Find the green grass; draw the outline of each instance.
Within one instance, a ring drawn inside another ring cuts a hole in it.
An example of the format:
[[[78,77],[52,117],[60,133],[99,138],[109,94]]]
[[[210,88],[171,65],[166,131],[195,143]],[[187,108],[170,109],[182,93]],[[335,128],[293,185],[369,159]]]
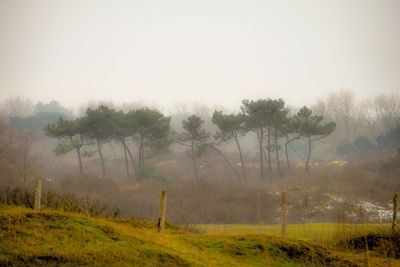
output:
[[[160,234],[152,224],[131,219],[123,219],[115,220],[104,218],[95,218],[82,215],[53,210],[48,210],[37,212],[21,207],[0,206],[0,266],[74,266],[78,265],[95,266],[353,266],[360,259],[345,252],[332,252],[320,244],[294,238],[284,238],[277,236],[278,226],[264,226],[272,231],[260,234],[249,226],[229,226],[220,229],[216,226],[200,226],[208,229],[208,233],[191,233],[171,226],[167,228],[165,234]],[[288,233],[294,237],[298,236],[304,239],[311,237],[315,238],[318,234],[295,233],[300,226],[293,226],[293,232]],[[319,234],[332,232],[319,225]]]
[[[389,225],[381,224],[346,224],[324,223],[315,223],[311,224],[292,224],[287,226],[287,237],[299,239],[303,240],[316,241],[328,239],[331,239],[338,235],[344,235],[362,232],[374,231],[389,227]],[[260,234],[276,236],[281,236],[281,225],[260,225],[238,224],[204,224],[202,225],[196,225],[194,228],[205,234],[216,235],[234,235],[241,234],[245,235],[252,234]]]

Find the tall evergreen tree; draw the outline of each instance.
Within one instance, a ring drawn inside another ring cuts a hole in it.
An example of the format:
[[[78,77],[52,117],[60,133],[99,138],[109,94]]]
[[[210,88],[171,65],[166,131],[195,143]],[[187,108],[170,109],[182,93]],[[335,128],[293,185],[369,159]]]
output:
[[[310,162],[312,146],[311,147],[312,142],[319,140],[327,136],[332,133],[336,126],[335,122],[323,123],[323,116],[313,115],[311,110],[304,106],[303,108],[299,110],[294,119],[299,126],[299,132],[301,136],[307,139],[308,147],[308,152],[306,162],[305,160],[306,166],[306,171],[309,172],[309,162]]]
[[[173,141],[171,137],[170,117],[166,117],[159,111],[155,109],[146,108],[137,109],[135,112],[132,112],[130,120],[133,125],[135,125],[135,133],[133,137],[138,146],[138,170],[141,175],[144,167],[145,159],[149,159],[154,157],[161,152],[166,151]]]
[[[195,115],[191,115],[182,121],[182,126],[184,131],[176,136],[176,142],[189,148],[187,152],[188,156],[192,160],[192,164],[195,176],[198,181],[199,177],[197,166],[197,161],[205,152],[208,145],[210,135],[203,127],[204,121],[199,117]]]
[[[244,135],[246,131],[244,124],[244,118],[243,114],[223,114],[222,111],[214,111],[212,118],[212,122],[218,126],[218,130],[214,136],[218,143],[226,142],[233,138],[235,142],[238,149],[240,159],[243,178],[247,182],[247,176],[246,169],[243,158],[241,147],[239,141],[239,136]]]
[[[286,118],[283,122],[280,128],[281,133],[282,133],[285,138],[285,151],[286,161],[289,172],[291,172],[291,168],[289,154],[289,150],[288,148],[289,144],[298,139],[302,136],[301,135],[297,120],[296,120],[292,117],[288,118]]]
[[[133,110],[126,113],[119,111],[115,111],[113,117],[114,115],[114,119],[115,126],[113,136],[117,140],[122,144],[124,153],[124,159],[125,161],[127,178],[129,179],[131,177],[129,165],[128,160],[128,154],[133,168],[136,175],[137,173],[136,164],[131,151],[127,143],[127,139],[135,134],[136,134],[137,128],[135,115],[135,111]]]
[[[116,121],[114,120],[114,116],[115,110],[103,105],[102,105],[95,109],[87,108],[85,116],[80,119],[81,123],[81,127],[84,134],[92,139],[96,142],[99,155],[101,161],[102,173],[103,178],[106,177],[106,172],[105,161],[102,150],[102,145],[111,139],[115,129],[116,125]]]
[[[89,145],[91,144],[90,140],[86,137],[82,135],[82,129],[80,129],[80,120],[67,120],[61,117],[56,123],[49,123],[43,130],[47,136],[54,137],[60,139],[60,141],[55,151],[56,155],[65,154],[75,149],[77,156],[79,164],[79,170],[82,175],[84,171],[82,160],[82,152],[81,150],[84,145]]]
[[[261,99],[256,101],[243,100],[242,103],[241,109],[244,116],[245,124],[246,128],[256,133],[257,137],[259,154],[260,170],[260,178],[263,182],[264,178],[264,156],[263,145],[265,134],[265,129],[270,126],[270,112],[268,106],[268,100],[264,99]]]
[[[270,98],[268,102],[271,112],[270,116],[271,120],[271,125],[273,129],[274,148],[275,150],[276,158],[278,173],[279,177],[282,178],[282,174],[281,169],[279,154],[280,147],[278,142],[279,138],[279,136],[282,132],[286,121],[287,119],[288,110],[285,106],[285,103],[283,99],[271,100]]]

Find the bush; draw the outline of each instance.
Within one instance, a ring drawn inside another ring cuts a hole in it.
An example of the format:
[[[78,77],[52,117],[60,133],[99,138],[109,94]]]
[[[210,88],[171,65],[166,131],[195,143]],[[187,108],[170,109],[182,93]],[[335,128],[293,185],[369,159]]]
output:
[[[159,182],[164,183],[169,182],[170,180],[170,178],[161,175],[155,172],[153,168],[151,168],[145,167],[140,171],[136,177],[136,178],[138,181],[148,179]]]
[[[336,154],[340,157],[344,159],[346,159],[352,155],[353,151],[353,146],[350,142],[346,141],[339,143],[336,148]]]
[[[368,153],[375,148],[375,147],[370,140],[370,139],[365,136],[359,136],[355,139],[354,144],[354,148],[358,154],[364,154]]]
[[[368,250],[378,255],[385,257],[393,257],[399,259],[400,257],[400,233],[398,232],[393,233],[387,229],[383,229],[376,232],[371,232],[363,234],[359,234],[353,235],[342,240],[338,242],[338,247],[343,247],[348,249],[363,250]]]
[[[78,198],[73,194],[59,194],[49,191],[42,194],[42,206],[45,208],[61,209],[65,211],[72,212],[83,213],[89,215],[106,215],[107,206],[103,203],[101,203],[98,199],[87,197]],[[0,192],[1,196],[0,200],[2,204],[12,205],[19,206],[24,206],[29,208],[33,208],[34,198],[34,193],[20,187],[11,188],[7,187],[3,192]]]

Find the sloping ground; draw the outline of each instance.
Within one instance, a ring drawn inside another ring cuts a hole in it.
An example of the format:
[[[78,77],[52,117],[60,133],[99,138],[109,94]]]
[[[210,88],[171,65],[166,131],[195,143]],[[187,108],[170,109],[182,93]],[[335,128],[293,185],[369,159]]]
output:
[[[76,265],[103,266],[312,266],[355,266],[356,264],[334,255],[323,247],[302,241],[262,235],[209,235],[188,233],[178,229],[168,228],[165,234],[159,234],[155,228],[145,223],[131,220],[118,221],[102,218],[93,218],[80,215],[51,210],[36,212],[25,208],[5,206],[0,206],[0,266],[54,266],[65,265],[72,266]]]

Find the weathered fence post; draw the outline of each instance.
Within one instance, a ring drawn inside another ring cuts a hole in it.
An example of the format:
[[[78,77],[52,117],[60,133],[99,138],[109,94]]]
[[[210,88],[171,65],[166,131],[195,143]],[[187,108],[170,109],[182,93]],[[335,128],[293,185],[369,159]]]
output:
[[[398,230],[397,223],[397,217],[398,201],[398,196],[396,193],[393,198],[393,214],[392,227],[392,231],[393,233]]]
[[[34,210],[36,211],[40,211],[41,205],[41,182],[40,178],[38,178],[35,183],[35,193],[34,206]]]
[[[161,192],[160,210],[160,216],[158,222],[158,227],[160,231],[160,233],[163,233],[164,231],[165,223],[166,205],[166,201],[167,193],[164,191]]]
[[[257,195],[257,205],[256,207],[257,211],[256,209],[257,217],[257,223],[261,224],[262,222],[262,213],[261,202],[262,204],[261,199],[261,194],[258,190]]]
[[[283,191],[282,193],[282,197],[281,214],[281,234],[284,236],[286,236],[287,218],[287,196],[286,191]]]

